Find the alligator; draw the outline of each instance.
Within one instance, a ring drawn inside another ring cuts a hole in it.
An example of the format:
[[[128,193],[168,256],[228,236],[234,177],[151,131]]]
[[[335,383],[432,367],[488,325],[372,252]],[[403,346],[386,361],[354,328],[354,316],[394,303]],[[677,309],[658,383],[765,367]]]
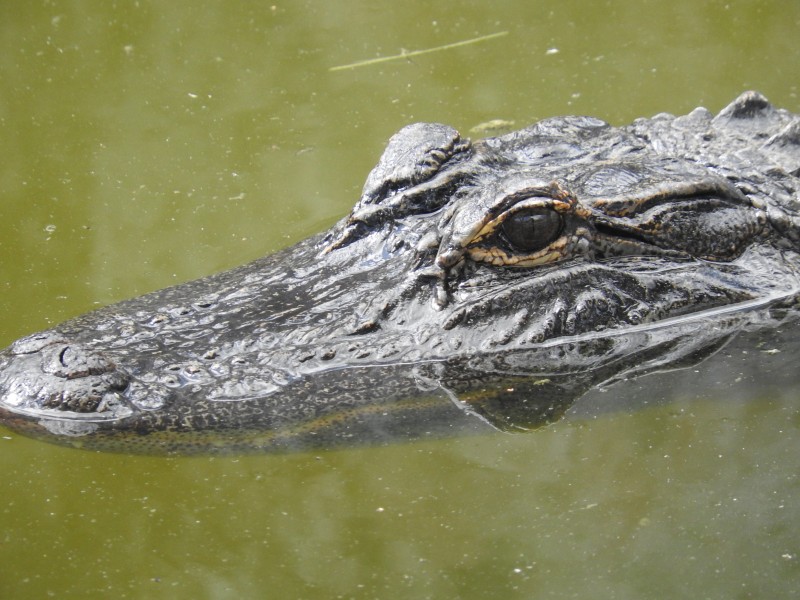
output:
[[[448,125],[429,123],[408,124],[391,138],[350,214],[327,231],[242,267],[108,306],[19,340],[0,353],[0,423],[13,430],[42,439],[83,448],[147,453],[303,450],[484,431],[527,431],[559,419],[589,389],[653,371],[699,363],[741,332],[773,327],[792,319],[800,288],[800,116],[771,105],[759,92],[745,92],[716,115],[700,107],[683,116],[660,114],[617,128],[593,117],[552,117],[503,136],[469,141]]]

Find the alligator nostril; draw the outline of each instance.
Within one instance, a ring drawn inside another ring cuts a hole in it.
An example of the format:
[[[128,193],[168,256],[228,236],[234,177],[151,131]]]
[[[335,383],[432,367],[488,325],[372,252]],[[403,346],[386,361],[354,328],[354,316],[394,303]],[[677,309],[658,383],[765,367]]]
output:
[[[42,361],[42,370],[47,373],[67,379],[74,379],[111,372],[115,370],[115,365],[101,355],[85,350],[81,346],[73,344],[62,345],[58,344],[46,347],[41,351]]]
[[[69,354],[72,354],[70,346],[65,346],[59,355],[59,361],[61,365],[68,368],[69,366],[69,358],[70,360]]]

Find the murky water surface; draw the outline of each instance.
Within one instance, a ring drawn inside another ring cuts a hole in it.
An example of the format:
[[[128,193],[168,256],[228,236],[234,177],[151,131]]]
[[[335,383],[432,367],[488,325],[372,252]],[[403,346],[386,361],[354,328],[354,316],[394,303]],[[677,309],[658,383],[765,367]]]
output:
[[[0,345],[94,307],[233,266],[319,231],[347,213],[389,135],[412,120],[443,121],[464,131],[496,118],[522,125],[553,114],[588,113],[618,124],[663,111],[682,113],[700,104],[716,111],[745,89],[759,89],[778,105],[799,112],[800,4],[789,2],[572,2],[294,2],[290,3],[4,2],[0,14]],[[0,440],[0,597],[340,598],[779,598],[800,594],[800,434],[798,350],[790,330],[770,340],[748,340],[702,365],[671,376],[647,376],[628,387],[644,401],[637,410],[593,411],[528,435],[493,435],[298,455],[215,458],[155,458],[92,453],[35,442],[4,431]],[[338,65],[448,44],[498,32],[509,32],[489,41],[350,70],[329,71]],[[584,399],[583,407],[623,393],[618,385]]]

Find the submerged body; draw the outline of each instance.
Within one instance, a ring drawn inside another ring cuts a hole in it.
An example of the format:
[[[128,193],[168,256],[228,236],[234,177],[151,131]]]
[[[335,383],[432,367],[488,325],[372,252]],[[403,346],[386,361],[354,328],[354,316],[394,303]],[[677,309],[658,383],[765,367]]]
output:
[[[327,232],[243,267],[110,306],[22,339],[0,353],[0,421],[13,428],[54,441],[114,450],[156,452],[246,449],[285,450],[487,429],[526,430],[556,419],[589,387],[623,376],[699,361],[740,330],[771,326],[784,317],[800,291],[800,117],[771,106],[763,97],[750,91],[715,116],[700,108],[685,116],[658,115],[618,129],[586,116],[548,119],[506,136],[471,142],[443,124],[415,124],[392,137],[351,214]]]

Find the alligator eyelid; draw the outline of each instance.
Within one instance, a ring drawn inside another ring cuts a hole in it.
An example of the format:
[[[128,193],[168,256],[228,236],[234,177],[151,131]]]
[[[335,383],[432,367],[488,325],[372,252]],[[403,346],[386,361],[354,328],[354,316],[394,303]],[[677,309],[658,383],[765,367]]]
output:
[[[661,184],[637,194],[595,199],[592,203],[594,208],[602,208],[602,212],[608,216],[628,217],[646,211],[653,205],[665,200],[678,200],[698,198],[709,196],[717,197],[748,205],[752,204],[748,197],[738,188],[726,181],[715,178],[689,182],[671,183]]]
[[[689,257],[689,254],[672,250],[660,248],[642,236],[630,231],[622,231],[605,222],[597,222],[594,224],[597,232],[603,235],[617,240],[617,243],[627,247],[632,255],[655,255]]]
[[[552,198],[530,197],[521,200],[506,209],[500,216],[506,216],[527,208],[555,208],[558,202]]]
[[[535,206],[550,207],[559,212],[567,212],[572,211],[579,207],[578,198],[557,181],[546,182],[541,180],[534,182],[529,181],[517,189],[505,191],[502,196],[488,211],[488,216],[493,221],[526,206]]]
[[[536,197],[522,199],[510,206],[496,216],[492,221],[501,221],[506,219],[523,210],[534,209],[552,210],[552,211],[560,214],[569,213],[575,206],[557,199]]]

